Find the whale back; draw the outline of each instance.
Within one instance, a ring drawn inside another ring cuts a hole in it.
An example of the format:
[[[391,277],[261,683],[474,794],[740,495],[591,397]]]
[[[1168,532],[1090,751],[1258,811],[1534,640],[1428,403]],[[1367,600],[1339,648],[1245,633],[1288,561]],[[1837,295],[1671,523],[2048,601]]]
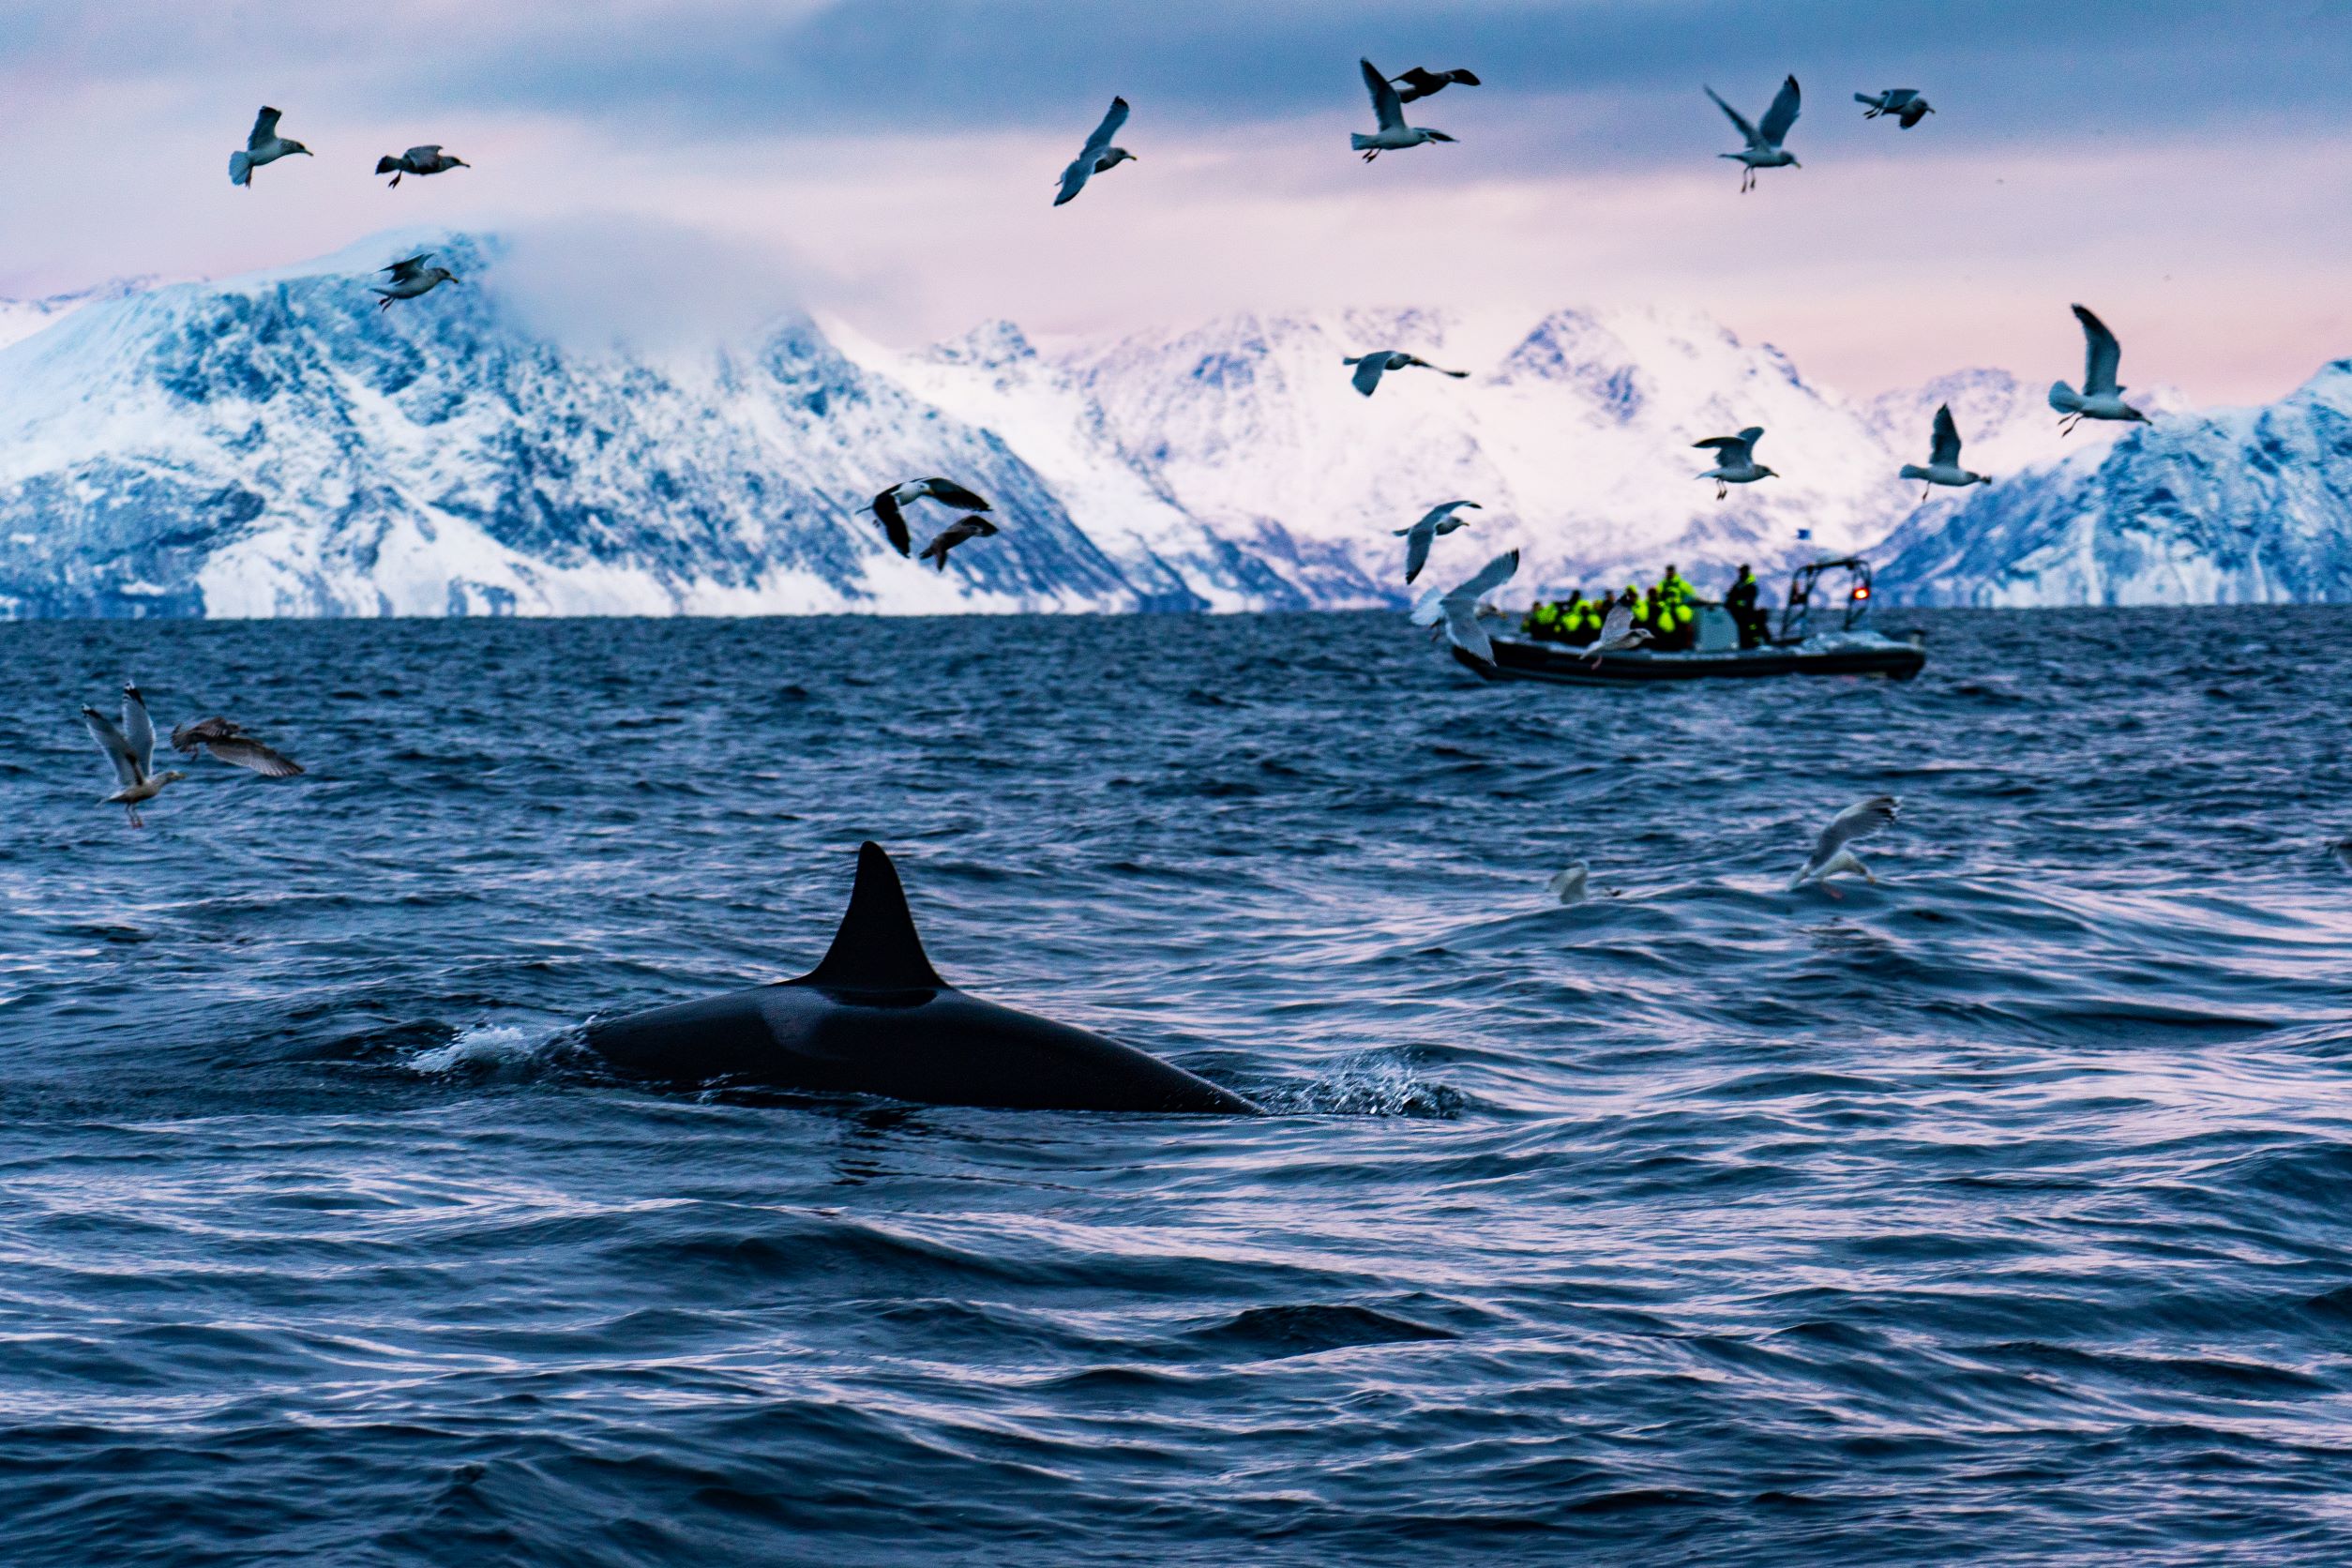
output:
[[[862,843],[850,902],[826,956],[814,970],[792,983],[841,989],[880,991],[950,988],[930,965],[909,910],[900,880],[889,856],[877,843]]]

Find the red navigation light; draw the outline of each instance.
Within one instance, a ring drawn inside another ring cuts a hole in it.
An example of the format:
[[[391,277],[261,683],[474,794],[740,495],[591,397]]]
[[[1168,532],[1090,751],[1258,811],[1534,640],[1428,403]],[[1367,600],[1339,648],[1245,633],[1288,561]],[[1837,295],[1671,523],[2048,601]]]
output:
[[[1852,597],[1857,600],[1867,599],[1870,596],[1870,589],[1865,585],[1857,585],[1852,592]]]

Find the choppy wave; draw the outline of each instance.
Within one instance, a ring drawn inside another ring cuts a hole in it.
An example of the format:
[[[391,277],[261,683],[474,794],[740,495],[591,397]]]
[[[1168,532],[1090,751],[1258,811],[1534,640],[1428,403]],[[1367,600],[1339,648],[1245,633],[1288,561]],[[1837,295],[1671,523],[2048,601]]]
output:
[[[1377,617],[910,622],[9,626],[0,656],[11,810],[0,863],[0,1557],[29,1562],[1289,1561],[2344,1560],[2352,1386],[2352,877],[2324,846],[2351,834],[2344,611],[1934,615],[1924,678],[1616,694],[1480,686]],[[1268,1105],[1264,1120],[1046,1116],[731,1093],[656,1094],[600,1075],[580,1039],[589,1018],[800,972],[823,949],[863,837],[897,853],[934,958],[959,984],[1156,1049]],[[280,787],[204,764],[127,830],[72,712],[133,673],[168,721],[224,710],[292,748],[313,771]],[[1831,812],[1877,792],[1904,797],[1903,825],[1862,847],[1880,882],[1789,892],[1787,879]],[[1562,908],[1545,882],[1581,859],[1596,896]]]

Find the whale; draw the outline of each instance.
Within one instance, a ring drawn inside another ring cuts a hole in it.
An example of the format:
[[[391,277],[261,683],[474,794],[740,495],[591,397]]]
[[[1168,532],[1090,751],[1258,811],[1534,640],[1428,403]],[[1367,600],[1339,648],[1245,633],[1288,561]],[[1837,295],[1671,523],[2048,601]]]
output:
[[[941,979],[925,953],[896,867],[882,846],[862,843],[847,911],[822,962],[799,978],[588,1024],[585,1043],[613,1069],[630,1078],[699,1087],[715,1081],[784,1091],[883,1096],[919,1104],[1010,1109],[1255,1115],[1262,1108],[1241,1095],[1122,1042],[973,997]]]

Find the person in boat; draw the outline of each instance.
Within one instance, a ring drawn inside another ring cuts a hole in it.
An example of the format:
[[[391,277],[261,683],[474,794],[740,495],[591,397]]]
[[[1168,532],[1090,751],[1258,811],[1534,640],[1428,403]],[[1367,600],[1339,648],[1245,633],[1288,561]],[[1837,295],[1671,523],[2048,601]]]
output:
[[[1686,604],[1696,597],[1695,590],[1690,582],[1681,576],[1675,564],[1670,563],[1666,566],[1661,584],[1662,592]]]
[[[1760,586],[1749,564],[1741,564],[1734,584],[1726,593],[1723,603],[1732,615],[1739,629],[1741,646],[1743,651],[1760,646],[1767,634],[1769,616],[1759,606]]]

